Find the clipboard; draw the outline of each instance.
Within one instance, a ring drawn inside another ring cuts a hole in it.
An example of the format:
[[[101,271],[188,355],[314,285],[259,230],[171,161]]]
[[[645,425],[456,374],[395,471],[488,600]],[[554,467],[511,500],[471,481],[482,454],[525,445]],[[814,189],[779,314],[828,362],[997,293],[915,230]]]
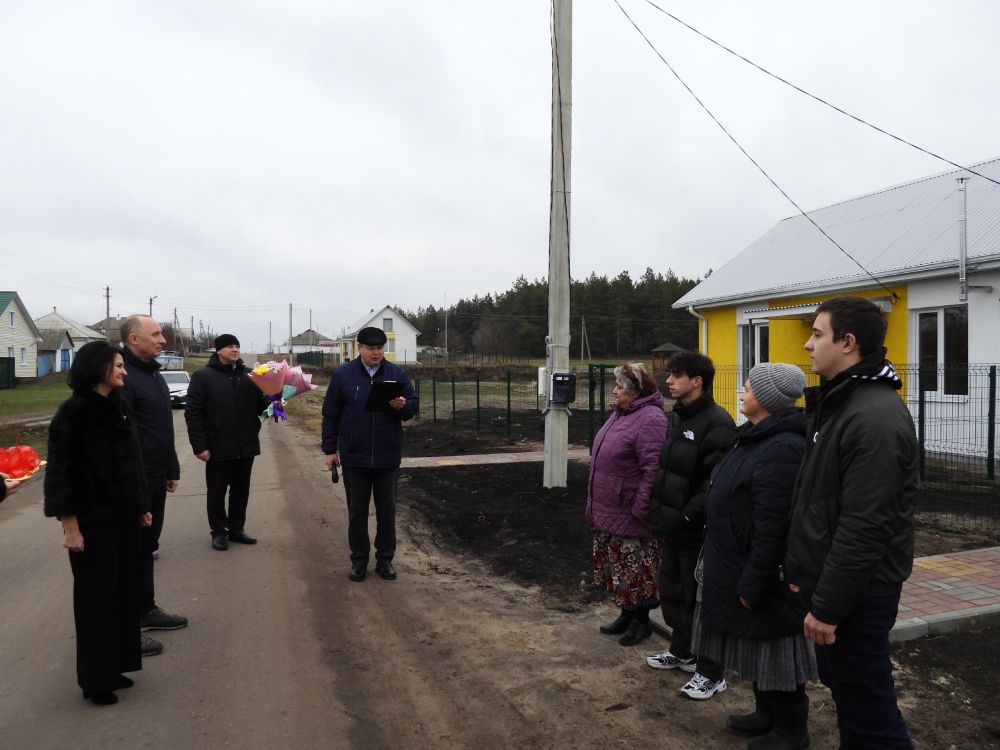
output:
[[[364,411],[369,412],[375,412],[388,411],[392,408],[388,403],[393,399],[403,395],[405,388],[405,384],[400,381],[377,381],[372,383],[371,389],[364,406]]]

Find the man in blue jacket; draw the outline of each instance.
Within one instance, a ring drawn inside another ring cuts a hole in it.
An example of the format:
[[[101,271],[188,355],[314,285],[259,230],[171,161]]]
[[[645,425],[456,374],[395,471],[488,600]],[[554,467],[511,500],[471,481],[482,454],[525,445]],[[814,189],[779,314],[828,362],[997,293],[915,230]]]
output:
[[[349,513],[348,537],[352,564],[349,579],[358,582],[365,580],[371,545],[368,530],[369,502],[374,495],[377,524],[375,543],[376,571],[384,580],[394,580],[397,574],[392,564],[396,546],[395,525],[395,507],[403,438],[402,422],[414,417],[418,408],[418,397],[408,376],[402,368],[383,359],[387,335],[379,328],[365,327],[357,334],[359,357],[339,367],[334,373],[323,404],[322,447],[328,471],[342,466]],[[396,381],[402,393],[383,404],[368,405],[375,411],[365,411],[372,385],[382,381]]]

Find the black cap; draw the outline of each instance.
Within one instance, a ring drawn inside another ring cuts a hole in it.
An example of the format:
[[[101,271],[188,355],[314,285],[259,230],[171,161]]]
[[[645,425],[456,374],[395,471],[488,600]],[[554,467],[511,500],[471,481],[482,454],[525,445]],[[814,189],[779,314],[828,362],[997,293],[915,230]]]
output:
[[[365,327],[358,332],[357,339],[357,343],[369,346],[384,346],[387,340],[386,334],[382,329],[375,327]]]
[[[216,351],[233,345],[240,346],[239,341],[235,335],[229,334],[222,334],[216,338],[214,342],[214,347]]]

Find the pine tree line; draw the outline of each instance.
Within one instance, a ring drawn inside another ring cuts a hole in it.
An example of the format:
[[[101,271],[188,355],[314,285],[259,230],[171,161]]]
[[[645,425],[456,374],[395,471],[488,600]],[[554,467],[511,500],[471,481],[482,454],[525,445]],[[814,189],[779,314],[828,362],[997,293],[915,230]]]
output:
[[[625,270],[612,279],[592,273],[585,281],[571,281],[571,357],[579,356],[584,324],[591,355],[596,358],[642,354],[668,342],[683,348],[694,348],[697,343],[697,320],[684,311],[672,309],[671,305],[699,282],[679,277],[670,269],[664,275],[648,268],[637,282]],[[545,279],[528,281],[522,274],[508,291],[460,300],[447,308],[447,348],[453,352],[474,352],[480,354],[544,357],[548,314],[548,285]],[[418,343],[427,346],[445,347],[445,309],[431,306],[401,312],[422,332]]]

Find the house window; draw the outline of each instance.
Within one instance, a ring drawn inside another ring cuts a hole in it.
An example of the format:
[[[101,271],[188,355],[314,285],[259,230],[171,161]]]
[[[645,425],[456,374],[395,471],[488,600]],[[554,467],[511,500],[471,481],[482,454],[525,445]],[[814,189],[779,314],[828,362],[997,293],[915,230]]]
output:
[[[385,353],[395,353],[395,339],[391,338],[386,340]]]
[[[7,314],[9,314],[9,326],[12,328],[16,327],[15,326],[15,312],[11,311]]]
[[[20,364],[27,364],[27,349],[24,347],[20,347]]]
[[[757,364],[769,361],[769,323],[751,323],[740,326],[740,354],[741,370],[739,387],[741,388],[750,370]]]
[[[13,358],[14,356],[14,349],[12,346],[8,346],[7,349],[7,357],[9,358]]]
[[[968,312],[966,306],[954,306],[918,313],[918,362],[920,370],[919,379],[921,390],[927,392],[940,392],[946,395],[968,395]]]
[[[393,331],[393,318],[383,318],[382,324],[382,328],[384,332],[389,332]]]

